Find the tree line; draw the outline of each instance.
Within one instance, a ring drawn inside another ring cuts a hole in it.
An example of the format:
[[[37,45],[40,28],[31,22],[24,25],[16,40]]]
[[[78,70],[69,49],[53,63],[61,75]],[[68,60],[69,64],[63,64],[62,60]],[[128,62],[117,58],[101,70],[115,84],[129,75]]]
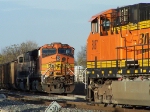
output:
[[[27,42],[23,42],[20,44],[14,44],[1,49],[0,56],[0,64],[1,64],[13,61],[14,59],[15,61],[18,55],[19,57],[19,55],[28,51],[30,51],[34,49],[37,49],[38,48],[38,44],[36,42],[30,41],[25,41]],[[85,68],[86,68],[86,44],[85,46],[81,46],[81,47],[80,51],[77,52],[77,56],[75,60],[75,65],[77,66],[81,66]]]
[[[23,53],[31,50],[36,49],[38,48],[38,44],[36,42],[30,41],[25,41],[27,42],[23,42],[20,44],[14,44],[1,49],[0,58],[0,64],[1,64],[13,61],[14,60],[16,60],[17,56],[18,56]]]
[[[86,45],[82,46],[81,45],[81,49],[77,52],[77,59],[75,61],[75,65],[78,66],[83,66],[81,67],[86,68]]]

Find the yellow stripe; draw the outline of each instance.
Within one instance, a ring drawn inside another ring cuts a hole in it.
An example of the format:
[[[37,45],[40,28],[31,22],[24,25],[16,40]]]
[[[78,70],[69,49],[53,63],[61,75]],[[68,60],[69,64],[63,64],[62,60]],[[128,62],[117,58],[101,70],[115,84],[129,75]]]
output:
[[[98,61],[97,64],[97,68],[105,68],[116,67],[116,61]],[[87,68],[95,68],[95,62],[87,62]]]
[[[123,31],[124,30],[135,30],[139,29],[150,28],[150,20],[146,20],[146,21],[137,22],[139,23],[137,24],[130,23],[121,27]],[[114,27],[119,30],[117,31],[120,31],[120,28],[118,27]],[[112,30],[113,30],[113,29],[112,28]]]
[[[87,62],[87,64],[91,64],[91,62]]]
[[[65,63],[59,62],[53,62],[55,63],[51,63],[43,64],[42,65],[42,69],[48,69],[50,66],[52,64],[54,65],[54,70],[61,70],[61,65],[62,63],[64,68],[65,67]],[[74,68],[74,64],[70,63],[72,64],[66,64],[68,68]]]
[[[106,68],[107,66],[106,65],[106,61],[105,61],[101,62],[101,64],[102,68]]]
[[[120,67],[125,67],[125,61],[127,60],[121,60],[120,63]]]
[[[116,66],[116,61],[98,61],[97,64],[97,68],[107,68],[116,67],[117,65]],[[95,62],[87,62],[87,68],[95,68]],[[122,61],[118,61],[118,66],[121,67],[125,67],[125,61],[127,60],[120,60]],[[147,62],[145,60],[146,65],[143,66],[148,66]],[[144,62],[143,61],[143,63],[144,63]]]
[[[47,64],[42,64],[42,68],[47,68]]]
[[[143,66],[148,66],[148,59],[144,59],[143,62]],[[138,62],[140,66],[141,68],[142,66],[142,60],[138,60]],[[150,59],[149,61],[149,67],[150,65]]]

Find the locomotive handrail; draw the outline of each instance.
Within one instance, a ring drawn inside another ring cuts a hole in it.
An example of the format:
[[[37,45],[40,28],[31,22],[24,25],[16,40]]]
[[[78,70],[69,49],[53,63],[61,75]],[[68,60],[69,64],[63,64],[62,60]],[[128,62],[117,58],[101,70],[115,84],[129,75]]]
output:
[[[75,75],[71,69],[69,68],[68,68],[70,72],[74,75]]]
[[[47,72],[52,68],[53,68],[55,67],[51,65],[55,65],[51,63],[50,62],[49,67],[44,74],[45,76]]]
[[[81,74],[82,74],[83,77],[83,73],[85,73],[85,78],[84,78],[84,81],[82,81],[85,84],[85,89],[88,87],[86,85],[87,84],[86,81],[88,81],[86,80],[87,77],[86,77],[86,70],[87,70],[87,68],[84,69]],[[85,81],[85,82],[84,82]]]
[[[41,79],[42,77],[42,82],[44,82],[44,77],[45,79],[46,73],[51,69],[51,65],[46,71],[44,74],[45,75],[42,75]]]
[[[53,67],[49,67],[44,74],[45,76],[46,74],[49,70],[50,69]]]

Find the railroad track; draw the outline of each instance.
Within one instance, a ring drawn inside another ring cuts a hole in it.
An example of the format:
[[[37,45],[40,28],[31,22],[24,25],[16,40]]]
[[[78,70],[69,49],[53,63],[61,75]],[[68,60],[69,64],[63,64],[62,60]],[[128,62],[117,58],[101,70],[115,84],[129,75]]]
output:
[[[53,101],[55,101],[60,105],[65,108],[74,108],[90,110],[94,110],[100,112],[149,112],[150,110],[146,110],[146,108],[134,107],[134,108],[129,107],[125,107],[123,108],[119,106],[113,107],[113,105],[109,105],[105,106],[104,104],[96,104],[87,102],[83,99],[77,99],[66,96],[61,96],[62,99],[61,100],[59,95],[54,95],[56,98],[56,96],[60,98],[46,99],[38,97],[32,97],[32,95],[26,95],[18,94],[17,92],[17,94],[10,92],[9,94],[8,90],[6,95],[8,100],[18,101],[25,102],[30,104],[34,104],[38,105],[37,104],[49,106]],[[4,95],[7,92],[3,92]]]

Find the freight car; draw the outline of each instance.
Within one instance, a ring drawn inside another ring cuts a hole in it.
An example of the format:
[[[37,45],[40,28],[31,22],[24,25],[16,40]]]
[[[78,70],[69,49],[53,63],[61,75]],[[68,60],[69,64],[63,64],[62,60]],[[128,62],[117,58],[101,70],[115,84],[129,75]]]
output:
[[[150,38],[150,3],[140,3],[136,4],[115,8],[117,9],[110,9],[102,12],[95,15],[89,20],[91,23],[91,31],[87,40],[87,73],[88,81],[87,98],[89,101],[93,101],[97,103],[102,103],[106,104],[110,103],[114,104],[135,105],[146,106],[150,106]]]
[[[22,90],[27,91],[31,90],[34,91],[41,91],[49,93],[71,93],[74,89],[74,73],[73,75],[74,69],[74,48],[68,45],[69,44],[65,44],[54,42],[56,43],[47,44],[36,49],[31,51],[26,52],[18,56],[17,59],[11,62],[4,64],[0,65],[0,80],[1,84],[0,87],[10,89],[10,88]]]
[[[0,88],[6,88],[11,89],[12,88],[16,89],[15,81],[16,77],[17,74],[15,73],[17,73],[15,67],[16,69],[16,61],[14,61],[0,65]]]

